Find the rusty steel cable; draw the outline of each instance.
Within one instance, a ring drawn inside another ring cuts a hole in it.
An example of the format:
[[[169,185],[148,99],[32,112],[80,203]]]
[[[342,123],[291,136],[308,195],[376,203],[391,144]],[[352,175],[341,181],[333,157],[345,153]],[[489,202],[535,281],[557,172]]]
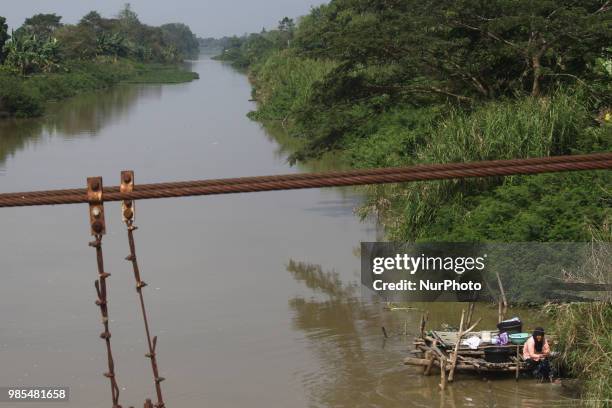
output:
[[[132,263],[134,276],[136,283],[136,290],[138,294],[142,313],[149,352],[145,356],[150,359],[157,398],[157,404],[154,405],[155,408],[165,408],[161,387],[161,383],[165,379],[159,376],[156,351],[157,343],[157,336],[151,338],[148,319],[143,296],[142,289],[148,285],[141,279],[140,270],[137,262],[135,244],[133,233],[137,228],[134,224],[130,216],[125,221],[127,228],[130,253],[125,259]]]
[[[553,156],[519,159],[482,161],[478,162],[423,165],[408,167],[403,167],[355,170],[340,172],[312,173],[233,178],[201,180],[178,182],[147,184],[139,185],[139,190],[159,189],[189,187],[199,187],[217,185],[239,184],[256,182],[279,181],[299,180],[335,177],[346,175],[357,176],[364,175],[398,173],[405,172],[422,172],[440,170],[471,168],[477,168],[518,165],[589,161],[610,159],[610,153],[596,153],[583,155],[561,156]],[[32,197],[44,197],[68,195],[77,195],[86,193],[86,189],[64,189],[60,190],[46,190],[31,192],[19,192],[2,194],[6,197],[20,197],[26,199]],[[120,191],[119,186],[105,188],[105,193],[112,193]]]
[[[400,168],[388,168],[325,173],[298,174],[222,179],[146,184],[135,187],[132,192],[120,192],[118,186],[104,189],[105,202],[112,201],[223,194],[264,191],[358,185],[478,177],[503,176],[565,171],[612,169],[612,152],[598,154],[505,160],[413,166]],[[82,189],[68,189],[18,193],[0,194],[0,207],[70,204],[83,203],[87,202],[86,192]]]
[[[104,372],[104,376],[108,378],[110,382],[113,408],[122,408],[119,404],[119,396],[120,392],[117,384],[114,365],[114,361],[111,346],[111,335],[109,327],[108,301],[107,292],[106,279],[110,277],[110,273],[105,272],[104,268],[102,248],[102,235],[98,234],[94,236],[95,240],[88,244],[96,249],[96,253],[98,272],[98,278],[95,282],[95,287],[98,297],[95,302],[100,308],[104,330],[99,336],[105,340],[108,364],[108,372]]]
[[[612,155],[608,152],[591,154],[564,156],[551,156],[520,159],[496,160],[462,163],[436,164],[422,165],[407,167],[399,167],[355,170],[318,173],[293,174],[219,179],[198,180],[166,183],[144,184],[139,186],[137,190],[142,191],[159,189],[201,187],[217,185],[242,184],[249,183],[300,180],[354,176],[383,174],[424,172],[440,170],[454,170],[516,165],[543,164],[566,162],[579,162],[611,159]],[[86,194],[86,189],[63,189],[59,190],[45,190],[30,192],[18,192],[1,194],[5,198],[14,197],[28,198]],[[104,188],[104,194],[119,192],[120,186],[115,186]]]

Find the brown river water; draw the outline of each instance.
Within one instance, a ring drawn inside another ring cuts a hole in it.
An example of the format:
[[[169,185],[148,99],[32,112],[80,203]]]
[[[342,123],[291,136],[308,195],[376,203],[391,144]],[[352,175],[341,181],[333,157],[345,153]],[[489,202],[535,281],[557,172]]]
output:
[[[358,243],[381,238],[374,222],[360,222],[352,210],[362,200],[358,192],[347,189],[306,190],[143,201],[136,204],[136,244],[144,280],[150,284],[144,291],[153,333],[159,336],[158,355],[167,407],[509,407],[576,406],[560,386],[510,378],[485,379],[462,373],[444,394],[438,391],[439,376],[423,377],[419,368],[402,366],[420,317],[420,311],[385,311],[380,305],[360,301]],[[121,169],[134,169],[137,183],[287,173],[309,170],[288,166],[283,147],[261,126],[244,115],[254,108],[246,75],[205,57],[189,64],[202,78],[189,84],[156,86],[121,86],[108,91],[81,96],[54,105],[43,119],[0,122],[0,192],[84,186],[86,176],[103,176],[106,185],[117,185]],[[106,359],[98,308],[94,305],[95,253],[87,244],[90,239],[86,205],[0,209],[0,386],[69,386],[72,392],[69,404],[19,403],[17,407],[110,407],[110,388],[104,376]],[[105,268],[110,272],[109,291],[112,340],[122,406],[142,406],[145,397],[154,395],[130,264],[123,259],[129,252],[117,202],[106,205],[107,233],[104,239]],[[458,304],[440,303],[430,306],[432,326],[445,322],[457,324],[461,310]],[[496,311],[481,305],[475,313],[485,314],[492,325]],[[392,336],[385,340],[380,328],[384,325]]]

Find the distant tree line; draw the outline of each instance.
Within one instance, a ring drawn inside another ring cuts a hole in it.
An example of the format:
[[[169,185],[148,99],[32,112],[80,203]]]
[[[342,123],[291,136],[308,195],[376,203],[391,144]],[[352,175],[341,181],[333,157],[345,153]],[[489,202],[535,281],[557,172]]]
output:
[[[221,52],[216,58],[220,60],[230,61],[235,67],[244,68],[265,60],[273,51],[290,47],[296,29],[296,25],[293,18],[285,17],[280,20],[276,29],[272,30],[267,30],[263,28],[260,33],[247,34],[240,36],[224,37],[220,39],[208,39],[207,43],[212,43],[216,45]]]
[[[122,57],[142,62],[154,62],[171,63],[196,55],[199,50],[199,45],[196,37],[187,25],[179,23],[173,23],[155,27],[142,23],[128,2],[114,18],[104,18],[96,11],[91,11],[76,24],[62,24],[62,17],[55,14],[37,14],[25,20],[22,26],[10,33],[4,17],[0,17],[0,62],[5,70],[12,70],[24,75],[41,72],[51,72],[60,68],[62,62],[70,60],[90,60],[103,56],[116,59]]]
[[[210,37],[204,38],[198,38],[198,43],[200,48],[213,51],[220,51],[228,47],[233,37],[226,36],[219,38]]]

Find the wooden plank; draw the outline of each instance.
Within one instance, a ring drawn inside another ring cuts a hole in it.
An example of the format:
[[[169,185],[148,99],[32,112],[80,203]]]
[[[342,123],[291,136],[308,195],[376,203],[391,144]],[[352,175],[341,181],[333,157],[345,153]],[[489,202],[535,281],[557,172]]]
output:
[[[511,362],[507,363],[490,363],[483,360],[485,359],[476,359],[468,357],[459,357],[460,362],[457,363],[456,370],[463,371],[501,372],[516,372],[516,364]],[[441,367],[440,358],[436,358],[436,355],[432,354],[433,358],[432,366]],[[420,360],[429,361],[425,359],[412,360],[420,366],[425,362]],[[519,371],[523,371],[526,369],[524,364],[519,364]],[[450,365],[445,363],[444,368],[445,372],[450,369]],[[410,364],[409,362],[404,364]]]
[[[412,357],[405,357],[403,361],[404,365],[412,365],[423,366],[427,367],[430,363],[430,359],[424,359]]]

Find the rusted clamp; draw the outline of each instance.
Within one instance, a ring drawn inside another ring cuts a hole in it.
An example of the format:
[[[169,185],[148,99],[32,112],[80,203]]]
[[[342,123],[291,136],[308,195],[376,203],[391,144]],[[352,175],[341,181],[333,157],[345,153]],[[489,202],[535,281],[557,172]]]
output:
[[[91,177],[87,179],[87,196],[89,204],[90,225],[91,231],[91,235],[96,236],[100,236],[106,234],[103,199],[103,188],[102,177]],[[101,244],[95,240],[93,243],[90,243],[91,246],[97,247]]]
[[[121,177],[120,192],[125,193],[132,192],[134,187],[134,172],[131,170],[126,170],[121,172]],[[130,225],[134,221],[135,215],[135,203],[131,200],[122,200],[122,215],[124,223]]]

